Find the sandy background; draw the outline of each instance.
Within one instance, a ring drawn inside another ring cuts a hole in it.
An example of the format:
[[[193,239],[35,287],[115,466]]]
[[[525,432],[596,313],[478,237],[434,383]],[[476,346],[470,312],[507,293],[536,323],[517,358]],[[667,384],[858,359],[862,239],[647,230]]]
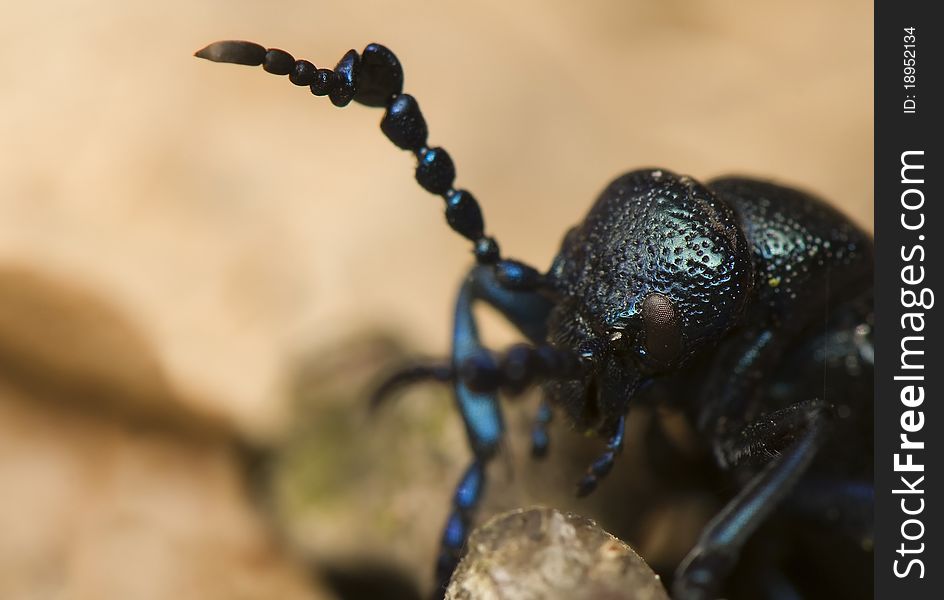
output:
[[[0,529],[17,522],[19,534],[0,543],[0,574],[22,573],[18,597],[79,597],[97,561],[76,562],[75,553],[114,528],[114,498],[127,494],[143,533],[107,547],[110,554],[150,539],[150,524],[174,521],[182,535],[153,552],[173,566],[166,549],[198,539],[210,556],[220,533],[246,522],[245,536],[230,544],[238,563],[280,565],[234,480],[232,457],[204,438],[272,440],[293,417],[289,407],[299,361],[361,332],[385,330],[419,354],[447,352],[452,296],[470,260],[468,245],[444,225],[440,201],[414,184],[412,157],[394,148],[377,129],[382,112],[355,105],[342,110],[258,69],[213,64],[193,58],[192,52],[217,39],[249,39],[331,67],[345,51],[377,40],[393,49],[406,67],[406,91],[416,96],[431,127],[430,143],[446,147],[459,168],[457,184],[474,192],[505,253],[546,268],[566,228],[578,220],[608,180],[633,167],[660,166],[703,179],[732,172],[767,177],[815,191],[872,230],[872,4],[858,1],[753,3],[724,1],[602,2],[178,2],[63,2],[8,6],[0,23],[0,385],[0,486],[19,493],[0,502]],[[149,505],[161,477],[206,508],[233,506],[232,522],[187,521],[204,510],[189,504]],[[142,416],[179,432],[199,423],[199,442],[180,451],[179,435],[147,441],[124,424]],[[511,339],[506,327],[493,326],[488,337],[500,346]],[[61,412],[71,406],[92,407],[91,411]]]

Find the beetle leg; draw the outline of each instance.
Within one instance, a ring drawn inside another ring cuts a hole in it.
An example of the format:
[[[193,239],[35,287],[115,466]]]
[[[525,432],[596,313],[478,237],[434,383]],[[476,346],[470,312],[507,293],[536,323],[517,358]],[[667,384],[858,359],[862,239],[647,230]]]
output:
[[[739,432],[726,435],[715,442],[715,452],[731,468],[749,464],[763,465],[787,449],[808,427],[811,413],[821,409],[822,402],[815,400],[794,403],[782,409],[768,413],[744,426]]]
[[[456,401],[465,426],[474,458],[458,484],[453,498],[452,509],[445,525],[440,552],[436,567],[437,594],[442,594],[460,557],[485,485],[485,467],[497,452],[504,428],[496,390],[472,391],[458,376],[454,381]],[[550,300],[534,292],[515,291],[502,286],[490,267],[477,266],[473,268],[461,287],[456,305],[453,336],[452,363],[453,370],[473,356],[479,356],[483,352],[473,311],[475,301],[482,301],[494,307],[513,323],[530,340],[537,342],[544,339],[547,316],[552,305]]]
[[[550,301],[536,293],[511,291],[503,287],[496,281],[492,269],[480,266],[473,269],[462,286],[456,305],[453,335],[452,366],[454,371],[469,360],[482,356],[484,351],[479,339],[478,330],[472,308],[476,300],[481,300],[497,309],[531,340],[539,340],[544,337],[546,319],[552,305]],[[476,456],[488,455],[493,452],[501,436],[503,426],[496,393],[492,390],[479,392],[474,391],[460,378],[456,378],[455,387],[458,406],[467,430],[470,444]]]
[[[489,458],[475,457],[459,481],[452,500],[452,508],[444,528],[435,572],[436,586],[434,593],[434,598],[440,598],[444,595],[445,589],[459,561],[473,521],[475,511],[482,497],[485,483],[485,467]]]
[[[674,600],[710,600],[714,598],[721,583],[736,563],[741,549],[745,542],[794,488],[824,442],[826,426],[822,413],[818,411],[810,415],[809,425],[804,434],[785,452],[772,461],[759,473],[715,516],[702,533],[698,542],[676,571],[673,595]]]

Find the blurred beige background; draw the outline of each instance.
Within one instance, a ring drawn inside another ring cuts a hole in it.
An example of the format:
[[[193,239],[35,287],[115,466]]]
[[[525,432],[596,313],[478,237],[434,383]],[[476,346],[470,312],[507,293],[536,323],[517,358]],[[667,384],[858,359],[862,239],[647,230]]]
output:
[[[872,4],[859,1],[732,2],[728,1],[596,2],[317,2],[63,2],[8,5],[0,25],[0,362],[4,406],[51,440],[72,421],[29,411],[34,395],[130,411],[207,423],[225,435],[269,440],[289,416],[287,398],[299,357],[363,331],[388,330],[422,353],[440,355],[448,350],[452,296],[470,260],[469,247],[443,222],[441,202],[414,184],[412,158],[391,145],[377,129],[382,112],[355,105],[343,110],[259,69],[213,64],[193,58],[192,52],[216,39],[250,39],[332,68],[344,51],[378,41],[395,50],[406,68],[406,90],[418,98],[431,128],[430,143],[446,147],[459,167],[457,184],[475,193],[505,254],[547,267],[567,226],[577,222],[607,181],[633,167],[660,166],[703,179],[732,172],[772,178],[820,193],[870,231],[872,214]],[[0,444],[0,485],[7,488],[34,472],[20,463],[25,448]],[[500,345],[510,339],[507,329],[496,325],[490,338]],[[60,451],[96,463],[109,452],[76,454]],[[56,477],[52,495],[75,489]],[[32,504],[30,486],[13,513]],[[213,494],[238,496],[226,483]]]

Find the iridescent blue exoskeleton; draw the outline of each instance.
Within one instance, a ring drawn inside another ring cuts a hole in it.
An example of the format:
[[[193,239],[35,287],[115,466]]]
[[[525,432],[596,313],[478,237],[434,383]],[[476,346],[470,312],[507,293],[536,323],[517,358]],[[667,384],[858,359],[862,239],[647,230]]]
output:
[[[468,191],[454,188],[455,166],[445,149],[428,146],[427,126],[414,97],[403,93],[403,71],[394,53],[377,43],[345,54],[332,70],[250,42],[224,41],[206,47],[196,55],[214,61],[259,66],[343,107],[352,101],[385,110],[380,129],[397,146],[417,156],[416,179],[423,188],[444,198],[447,224],[472,243],[476,263],[462,284],[456,305],[452,356],[447,365],[419,365],[394,376],[380,393],[414,380],[435,379],[452,383],[473,456],[455,491],[436,569],[440,594],[460,557],[485,485],[485,466],[495,455],[504,431],[498,392],[513,395],[537,383],[545,395],[533,427],[533,453],[545,454],[552,409],[563,411],[578,428],[596,431],[607,440],[605,449],[578,484],[578,494],[589,494],[611,469],[622,446],[627,415],[647,382],[674,379],[684,382],[678,404],[737,486],[726,506],[709,524],[674,576],[673,595],[677,600],[716,598],[747,540],[774,511],[788,510],[799,518],[823,522],[864,546],[872,532],[872,239],[829,206],[804,192],[757,180],[729,177],[704,184],[662,169],[635,170],[616,179],[605,188],[583,222],[566,233],[560,251],[546,272],[503,257],[495,240],[487,235],[478,202]],[[481,347],[472,308],[477,301],[493,306],[518,328],[528,342],[496,355]],[[776,577],[778,597],[801,597],[786,575]]]

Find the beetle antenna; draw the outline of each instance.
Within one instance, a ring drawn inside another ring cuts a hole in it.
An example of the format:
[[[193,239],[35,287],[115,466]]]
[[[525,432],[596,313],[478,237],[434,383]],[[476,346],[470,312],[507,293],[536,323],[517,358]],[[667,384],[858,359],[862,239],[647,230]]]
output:
[[[395,145],[414,154],[418,161],[415,174],[416,180],[425,190],[444,198],[446,220],[452,229],[473,243],[477,263],[496,266],[503,286],[521,289],[535,289],[542,286],[544,278],[532,268],[517,261],[501,259],[499,246],[493,238],[485,235],[484,221],[478,201],[467,190],[453,188],[456,171],[452,160],[444,148],[427,146],[428,127],[415,98],[402,92],[404,77],[400,62],[393,52],[378,43],[369,44],[360,55],[353,49],[345,53],[333,70],[317,67],[308,60],[297,60],[289,53],[279,49],[267,49],[256,43],[245,41],[217,41],[196,52],[195,56],[212,61],[263,67],[267,72],[278,75],[288,75],[291,82],[299,86],[308,86],[315,96],[327,96],[335,106],[343,107],[354,101],[367,106],[386,109],[379,128]]]

